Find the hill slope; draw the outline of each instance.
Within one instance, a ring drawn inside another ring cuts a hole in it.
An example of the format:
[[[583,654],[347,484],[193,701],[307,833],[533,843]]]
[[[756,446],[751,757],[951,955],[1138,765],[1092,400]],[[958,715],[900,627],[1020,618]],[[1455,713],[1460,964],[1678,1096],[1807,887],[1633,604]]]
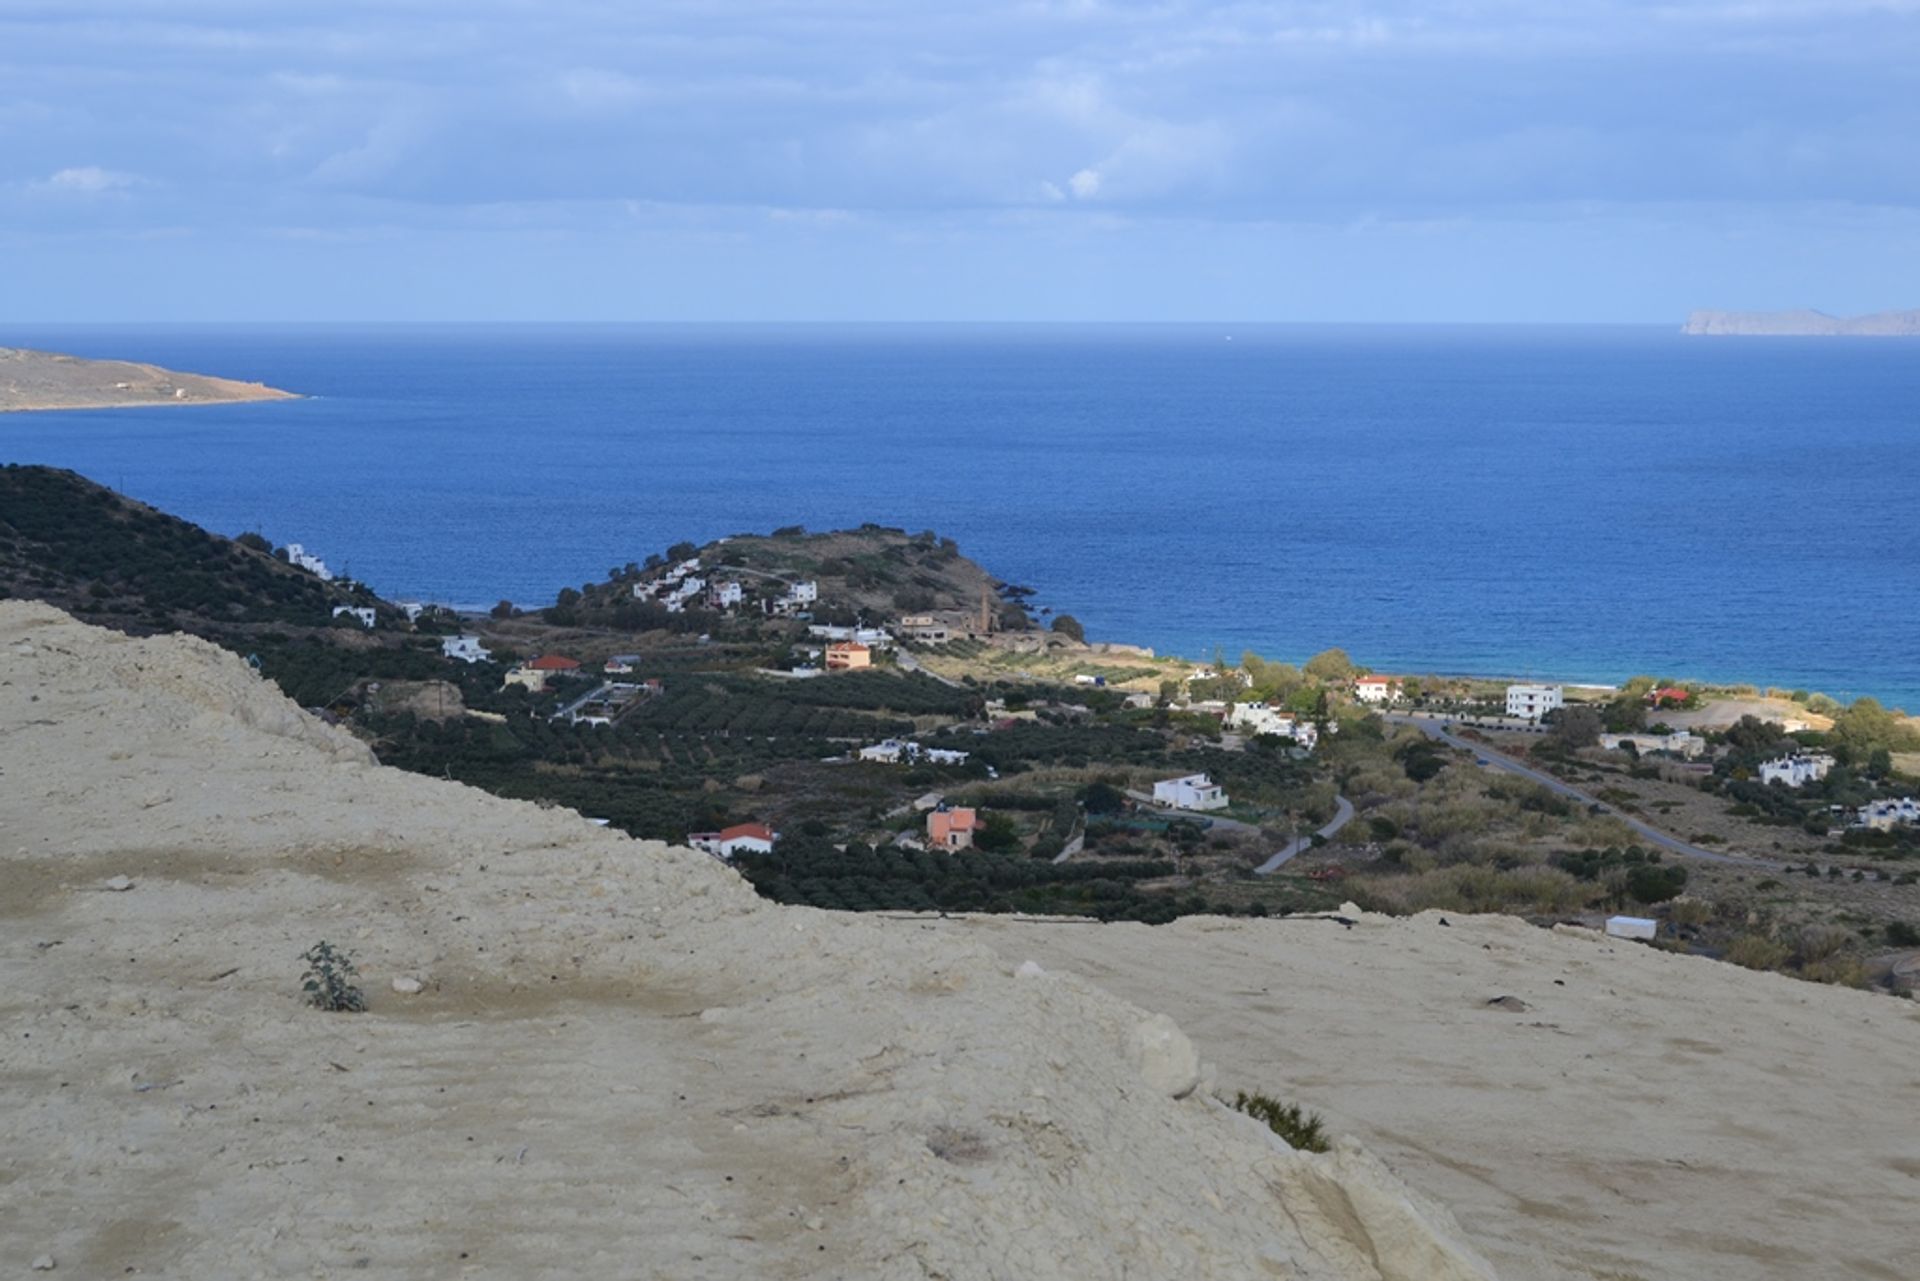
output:
[[[256,624],[327,625],[331,601],[352,595],[274,557],[263,542],[252,545],[211,534],[196,525],[119,495],[72,472],[36,466],[0,465],[0,595],[44,600],[123,630],[139,632],[181,628],[199,634]]]
[[[0,1017],[10,1032],[0,1091],[0,1183],[32,1194],[0,1200],[0,1234],[23,1259],[45,1253],[76,1275],[542,1276],[990,1278],[1188,1277],[1440,1281],[1490,1276],[1446,1216],[1350,1143],[1323,1157],[1298,1153],[1194,1087],[1201,1072],[1178,1028],[1066,975],[1021,974],[939,923],[851,917],[765,903],[705,855],[621,838],[576,816],[370,765],[358,744],[304,716],[231,655],[185,637],[127,639],[39,606],[0,601]],[[299,1004],[300,951],[324,937],[358,954],[371,1012],[327,1015]],[[419,978],[419,996],[391,991],[394,976]]]
[[[1220,1061],[1223,1080],[1268,1072],[1448,1206],[1504,1275],[1550,1281],[1691,1278],[1701,1281],[1802,1281],[1811,1277],[1892,1280],[1920,1275],[1911,1207],[1920,1158],[1908,1121],[1920,1099],[1920,1015],[1910,1003],[1622,943],[1582,930],[1545,930],[1508,917],[1427,914],[1405,919],[1363,916],[1350,931],[1309,920],[1246,922],[1195,917],[1162,927],[976,922],[971,931],[1013,957],[1080,974],[1148,1008],[1175,1010],[1203,1054]],[[1501,996],[1520,1000],[1517,1010],[1487,1004]]]
[[[0,347],[0,412],[13,411],[246,402],[297,398],[294,394],[257,383],[171,371],[154,365],[131,362],[92,360],[55,353]]]

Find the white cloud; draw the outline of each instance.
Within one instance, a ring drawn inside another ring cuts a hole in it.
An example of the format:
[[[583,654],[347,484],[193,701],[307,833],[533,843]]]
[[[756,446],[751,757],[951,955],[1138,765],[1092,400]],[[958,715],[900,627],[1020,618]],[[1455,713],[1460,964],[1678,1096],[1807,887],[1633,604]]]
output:
[[[1075,198],[1084,200],[1093,198],[1098,193],[1101,183],[1101,176],[1098,171],[1090,168],[1084,168],[1075,173],[1068,181],[1068,185]]]
[[[559,79],[559,86],[563,95],[572,105],[590,111],[604,111],[626,107],[640,98],[645,92],[643,83],[634,77],[617,72],[596,68],[580,68],[565,72]]]
[[[79,166],[61,169],[44,179],[28,184],[33,190],[56,194],[96,195],[123,190],[135,185],[138,181],[134,176],[96,166]]]

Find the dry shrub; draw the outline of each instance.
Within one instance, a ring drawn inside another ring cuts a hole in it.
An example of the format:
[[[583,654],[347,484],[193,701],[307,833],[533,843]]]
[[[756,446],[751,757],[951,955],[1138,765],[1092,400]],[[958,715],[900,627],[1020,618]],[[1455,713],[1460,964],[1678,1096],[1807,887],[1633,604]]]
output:
[[[1857,956],[1835,955],[1805,964],[1799,972],[1802,977],[1817,982],[1861,988],[1868,986],[1868,978],[1864,964]]]
[[[1765,935],[1749,933],[1736,938],[1726,951],[1725,959],[1740,966],[1755,970],[1778,970],[1789,957],[1789,949],[1783,944]]]
[[[1397,878],[1361,878],[1348,882],[1350,892],[1362,906],[1405,915],[1428,909],[1459,912],[1562,913],[1584,908],[1594,888],[1557,869],[1535,866],[1502,871],[1487,866],[1457,865]]]
[[[1639,838],[1635,832],[1619,819],[1608,816],[1586,818],[1572,825],[1567,833],[1567,838],[1575,847],[1599,849],[1610,847],[1624,847],[1637,842]]]
[[[1668,907],[1667,915],[1669,920],[1676,925],[1685,926],[1698,926],[1706,924],[1713,919],[1714,909],[1712,903],[1699,899],[1683,897],[1672,900]]]
[[[1809,964],[1835,957],[1846,949],[1852,941],[1853,935],[1843,927],[1828,925],[1812,925],[1802,929],[1799,936],[1798,953],[1803,965]]]

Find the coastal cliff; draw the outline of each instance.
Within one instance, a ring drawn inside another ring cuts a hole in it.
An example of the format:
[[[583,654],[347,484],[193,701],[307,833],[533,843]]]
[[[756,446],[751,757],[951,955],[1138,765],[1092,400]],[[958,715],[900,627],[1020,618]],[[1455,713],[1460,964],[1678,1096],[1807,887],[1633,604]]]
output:
[[[1683,334],[1715,336],[1833,336],[1906,337],[1920,336],[1920,310],[1887,311],[1856,317],[1838,317],[1813,309],[1802,308],[1775,312],[1748,312],[1697,310],[1691,313],[1682,329]]]
[[[55,353],[0,347],[0,412],[248,402],[298,398],[296,394],[257,383],[179,372],[144,363],[88,359]]]

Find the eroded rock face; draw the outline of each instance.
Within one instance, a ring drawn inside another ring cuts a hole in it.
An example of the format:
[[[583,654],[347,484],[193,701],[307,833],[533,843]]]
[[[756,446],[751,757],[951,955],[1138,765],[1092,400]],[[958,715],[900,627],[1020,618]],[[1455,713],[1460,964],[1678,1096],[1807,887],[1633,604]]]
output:
[[[952,921],[888,921],[771,905],[706,855],[623,837],[572,815],[378,767],[357,743],[307,717],[228,654],[181,637],[131,641],[38,606],[0,601],[0,913],[7,925],[0,963],[13,1074],[0,1089],[0,1144],[18,1186],[34,1187],[35,1242],[81,1274],[259,1275],[352,1267],[376,1276],[680,1275],[718,1277],[1287,1277],[1331,1281],[1486,1276],[1450,1219],[1352,1150],[1298,1155],[1207,1097],[1195,1048],[1175,1023],[1059,971],[1017,973]],[[301,952],[323,938],[355,958],[370,1007],[365,1014],[320,1013],[300,1003]],[[100,1205],[138,1206],[145,1230],[108,1229]],[[96,893],[115,874],[134,881],[138,893]]]

